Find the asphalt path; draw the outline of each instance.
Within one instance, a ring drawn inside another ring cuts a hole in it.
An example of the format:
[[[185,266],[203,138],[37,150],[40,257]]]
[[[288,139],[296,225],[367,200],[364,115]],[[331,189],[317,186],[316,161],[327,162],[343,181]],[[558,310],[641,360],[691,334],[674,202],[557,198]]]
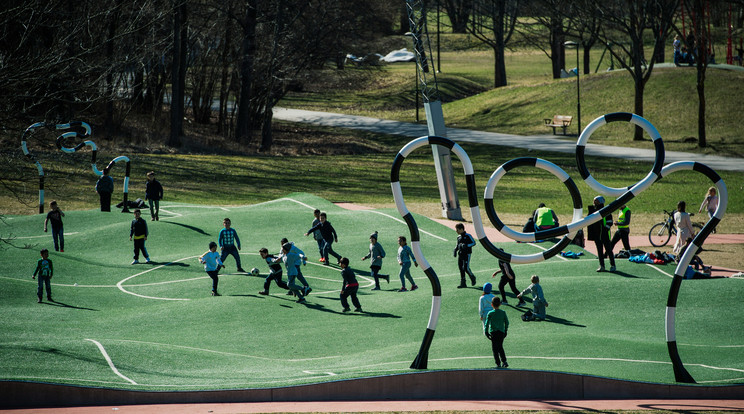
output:
[[[320,126],[344,128],[388,134],[392,134],[415,138],[428,135],[428,130],[426,125],[361,116],[275,107],[274,112],[274,119],[291,122],[303,123]],[[534,150],[567,153],[576,153],[576,140],[556,137],[552,135],[515,135],[447,127],[447,137],[457,142],[464,142],[504,146]],[[665,151],[665,165],[677,161],[694,161],[702,163],[717,171],[744,171],[744,159],[739,158],[671,151]],[[653,163],[655,158],[654,148],[644,149],[601,145],[588,142],[584,154],[591,156],[618,158]]]

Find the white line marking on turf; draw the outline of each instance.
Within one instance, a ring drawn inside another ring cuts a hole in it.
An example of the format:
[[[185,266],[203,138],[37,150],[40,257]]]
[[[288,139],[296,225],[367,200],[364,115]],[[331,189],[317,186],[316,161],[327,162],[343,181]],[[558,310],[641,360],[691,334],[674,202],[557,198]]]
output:
[[[373,210],[361,210],[361,212],[367,212],[381,215],[392,219],[396,221],[405,225],[407,225],[405,221],[401,219],[397,218],[385,213]],[[448,240],[439,236],[433,234],[423,230],[419,229],[420,232],[426,234],[430,236],[446,242]]]
[[[547,251],[548,249],[543,247],[536,243],[526,243],[528,244],[538,248],[544,251]],[[568,261],[568,259],[564,257],[559,254],[553,256],[561,259],[565,261]]]
[[[653,265],[648,263],[644,263],[648,266],[656,270],[666,276],[673,278],[675,276],[672,274],[670,274],[664,271],[657,266],[659,265]]]
[[[325,374],[329,376],[337,376],[338,374],[332,372],[318,371],[303,370],[302,372],[307,374],[314,375]]]
[[[132,343],[149,345],[173,348],[177,348],[224,355],[241,357],[271,361],[280,361],[295,362],[312,361],[339,358],[342,356],[330,356],[310,358],[295,359],[277,358],[270,358],[266,357],[243,354],[206,349],[186,346],[152,342],[134,340],[116,339],[107,339],[107,341],[114,341]]]
[[[10,237],[10,239],[25,239],[42,238],[51,236],[48,234],[44,234],[46,235],[32,236]],[[64,233],[64,236],[75,235],[80,233],[78,232],[73,232],[69,233]]]
[[[118,376],[134,385],[138,385],[136,382],[127,377],[120,373],[113,363],[111,359],[104,348],[101,343],[92,339],[86,339],[84,340],[92,342],[97,346],[107,362],[112,371]]]
[[[115,285],[123,292],[135,296],[148,299],[164,300],[175,301],[186,301],[191,299],[179,298],[170,298],[154,297],[150,296],[142,295],[126,290],[122,285],[127,281],[136,277],[164,267],[177,262],[194,258],[199,256],[191,256],[173,261],[166,264],[157,266],[131,276],[120,281]]]

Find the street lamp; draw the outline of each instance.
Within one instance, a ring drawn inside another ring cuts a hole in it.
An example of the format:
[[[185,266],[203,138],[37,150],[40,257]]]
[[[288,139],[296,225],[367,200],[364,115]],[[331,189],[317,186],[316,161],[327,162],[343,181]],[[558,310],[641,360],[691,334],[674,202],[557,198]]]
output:
[[[577,136],[580,136],[581,132],[581,115],[580,92],[580,76],[579,59],[579,55],[580,43],[572,41],[566,41],[563,45],[567,48],[576,48],[576,58],[577,64],[576,68],[577,82],[577,108],[578,128],[578,132]]]

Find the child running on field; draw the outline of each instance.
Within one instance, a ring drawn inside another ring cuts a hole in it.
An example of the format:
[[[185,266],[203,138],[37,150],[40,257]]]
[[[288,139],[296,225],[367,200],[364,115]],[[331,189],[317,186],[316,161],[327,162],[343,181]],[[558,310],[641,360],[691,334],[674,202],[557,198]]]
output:
[[[493,277],[500,273],[502,275],[498,286],[501,297],[501,305],[509,304],[506,299],[505,286],[508,284],[513,293],[518,296],[520,292],[516,287],[515,278],[515,274],[510,264],[502,260],[498,260],[499,269],[492,274]],[[520,299],[517,307],[525,306],[525,300]]]
[[[38,274],[38,288],[37,290],[38,303],[42,303],[43,291],[44,286],[46,286],[47,296],[48,301],[52,301],[51,286],[50,280],[53,275],[53,267],[51,259],[49,259],[49,250],[45,248],[40,250],[41,259],[37,260],[37,265],[32,277],[34,280]]]
[[[407,291],[405,281],[407,277],[411,284],[411,291],[418,289],[418,288],[413,279],[410,272],[411,262],[418,268],[418,265],[411,249],[407,244],[407,240],[405,236],[399,236],[398,241],[400,247],[399,248],[397,254],[397,259],[401,268],[399,274],[402,286],[399,292],[403,292]]]
[[[336,260],[340,260],[341,256],[333,250],[332,245],[334,242],[338,242],[337,234],[334,228],[328,220],[327,222],[327,215],[325,212],[321,212],[319,216],[319,223],[315,225],[305,233],[305,237],[319,229],[323,239],[323,243],[322,256],[324,265],[330,265],[328,256],[330,255],[334,256]]]
[[[389,284],[389,275],[381,275],[379,274],[382,264],[382,260],[385,256],[385,252],[381,245],[377,241],[378,237],[378,233],[376,230],[370,237],[369,253],[360,259],[362,260],[371,259],[370,268],[371,277],[373,275],[375,282],[375,287],[371,290],[380,290],[379,278],[385,279]]]
[[[200,256],[199,259],[200,263],[204,264],[205,270],[206,272],[213,281],[211,295],[214,296],[220,296],[217,290],[218,284],[218,273],[220,268],[224,266],[221,260],[220,255],[217,251],[217,243],[213,242],[209,242],[209,250]]]
[[[306,303],[303,292],[306,289],[301,286],[296,284],[295,281],[300,263],[302,260],[298,254],[292,250],[293,245],[289,243],[285,243],[282,247],[282,254],[280,258],[284,263],[287,270],[288,278],[288,284],[289,290],[293,292],[298,298],[297,303]]]
[[[343,279],[340,297],[343,309],[343,312],[349,312],[350,308],[347,299],[350,295],[352,303],[355,307],[354,312],[363,312],[362,308],[357,296],[359,285],[354,273],[349,267],[349,259],[344,257],[339,260],[339,264],[342,270],[341,274]]]
[[[282,238],[280,246],[283,248],[284,244],[289,244],[291,247],[290,251],[298,256],[300,260],[297,261],[296,266],[297,273],[296,274],[296,279],[302,284],[303,288],[303,295],[307,297],[312,290],[305,278],[302,272],[301,266],[306,266],[307,262],[307,258],[304,252],[295,245],[294,242],[289,242],[287,238]],[[282,260],[283,253],[280,254],[277,260],[278,261]],[[291,290],[286,295],[292,295],[294,294]]]
[[[282,270],[281,266],[278,262],[277,256],[268,254],[268,248],[261,248],[259,251],[260,256],[266,262],[270,269],[270,274],[265,279],[263,291],[260,291],[259,294],[264,295],[268,295],[271,282],[273,279],[279,287],[288,290],[289,288],[287,284],[282,281]]]

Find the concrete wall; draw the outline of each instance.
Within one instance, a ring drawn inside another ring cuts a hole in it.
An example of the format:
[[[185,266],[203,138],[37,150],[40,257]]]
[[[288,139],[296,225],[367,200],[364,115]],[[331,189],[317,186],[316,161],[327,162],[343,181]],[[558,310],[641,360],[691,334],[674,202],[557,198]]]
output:
[[[379,400],[452,399],[456,400],[545,399],[744,399],[744,385],[710,386],[645,383],[563,373],[521,370],[455,370],[451,371],[428,371],[287,387],[259,389],[176,392],[154,392],[82,387],[41,383],[10,381],[0,382],[0,408],[148,404],[226,402],[328,401]]]

